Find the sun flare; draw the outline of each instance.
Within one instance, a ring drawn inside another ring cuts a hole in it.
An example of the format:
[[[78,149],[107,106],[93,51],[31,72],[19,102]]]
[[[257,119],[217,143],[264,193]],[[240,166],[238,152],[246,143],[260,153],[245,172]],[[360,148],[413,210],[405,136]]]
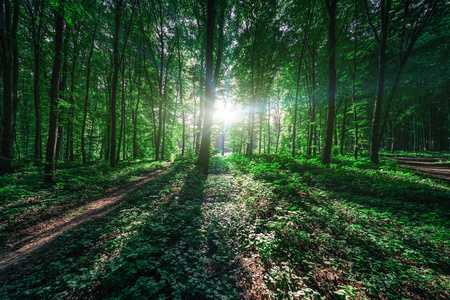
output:
[[[215,118],[221,122],[225,121],[230,123],[236,121],[238,116],[237,112],[232,109],[232,108],[228,106],[223,106],[225,105],[221,104],[215,109]]]

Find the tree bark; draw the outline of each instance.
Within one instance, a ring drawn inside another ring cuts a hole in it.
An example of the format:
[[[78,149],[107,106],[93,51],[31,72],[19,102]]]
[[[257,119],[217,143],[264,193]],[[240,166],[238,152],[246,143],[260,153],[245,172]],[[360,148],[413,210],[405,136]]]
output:
[[[276,144],[275,153],[278,153],[279,141],[280,141],[281,129],[281,120],[279,104],[280,102],[280,91],[278,88],[277,105],[277,115],[278,123],[277,121],[278,126]]]
[[[16,142],[17,128],[17,120],[19,101],[19,93],[18,89],[19,81],[19,55],[17,35],[18,30],[19,8],[19,0],[14,0],[13,4],[14,6],[13,21],[11,31],[12,60],[13,64],[12,65],[13,69],[12,70],[12,81],[13,87],[12,85],[13,99],[13,121],[12,125],[13,143]]]
[[[50,106],[49,129],[46,151],[46,157],[44,171],[44,183],[51,185],[55,184],[55,170],[56,148],[58,125],[57,127],[58,120],[57,113],[59,102],[58,96],[59,84],[59,80],[63,58],[63,37],[64,27],[63,6],[59,0],[55,13],[55,54],[53,66],[50,93]]]
[[[335,64],[336,54],[336,12],[337,0],[326,0],[326,4],[329,18],[329,26],[328,30],[329,34],[329,70],[328,99],[327,122],[325,143],[324,150],[322,158],[322,163],[326,165],[330,165],[332,147],[333,131],[334,122],[335,118],[335,105],[336,83],[336,68]]]
[[[179,90],[180,102],[182,117],[182,144],[181,155],[184,156],[185,148],[185,138],[186,132],[185,115],[185,111],[183,105],[183,94],[182,73],[182,64],[180,46],[180,35],[179,30],[177,25],[176,31],[177,29],[177,38],[178,58],[178,70]]]
[[[213,111],[215,98],[212,74],[214,40],[215,15],[216,11],[214,5],[216,0],[208,0],[207,5],[207,15],[206,38],[206,65],[205,88],[205,113],[204,120],[202,137],[198,162],[203,167],[203,171],[206,175],[209,170],[210,148],[210,143],[212,124]]]
[[[359,24],[358,19],[358,0],[355,0],[355,14],[354,19],[356,26],[355,25],[354,38],[353,59],[352,82],[352,100],[353,112],[355,132],[354,139],[355,139],[354,144],[354,159],[357,160],[358,158],[358,139],[359,135],[358,130],[358,123],[356,107],[356,83],[357,61],[357,57],[358,39],[358,35],[356,31],[356,27],[357,29]]]
[[[86,86],[85,96],[83,110],[83,118],[81,132],[81,148],[82,160],[82,164],[86,164],[87,160],[86,158],[85,141],[85,134],[87,118],[87,114],[88,106],[90,84],[91,64],[94,49],[96,32],[100,17],[100,10],[93,30],[92,41],[92,42],[87,62]]]
[[[58,106],[61,100],[65,100],[66,96],[65,94],[67,87],[68,67],[69,45],[69,41],[72,33],[70,27],[66,26],[66,32],[63,44],[63,60],[61,72],[60,78],[61,77],[58,87],[59,91],[58,96],[59,99]],[[63,146],[64,128],[62,124],[64,121],[64,117],[60,116],[63,115],[64,107],[59,107],[57,112],[58,124],[58,131],[56,143],[56,161],[57,161],[63,158],[63,154],[62,150]]]
[[[34,157],[37,162],[41,164],[42,156],[42,143],[41,128],[40,87],[41,65],[41,51],[42,33],[41,31],[43,22],[42,19],[42,7],[41,2],[38,2],[37,5],[32,5],[28,0],[26,4],[31,20],[34,56],[34,70],[33,93],[34,98],[35,118],[35,129],[34,152]]]
[[[3,69],[3,91],[4,95],[3,102],[3,119],[2,145],[0,155],[0,175],[14,172],[11,164],[14,156],[14,147],[17,112],[19,98],[18,97],[18,61],[17,34],[19,10],[19,4],[18,0],[14,0],[14,10],[11,24],[11,8],[10,1],[0,1],[0,41],[2,50],[1,61]]]
[[[386,58],[387,35],[389,19],[389,13],[391,0],[381,0],[380,8],[381,18],[381,26],[379,50],[379,69],[378,80],[377,97],[375,103],[372,123],[371,146],[370,160],[374,163],[379,164],[379,157],[378,153],[379,149],[379,134],[381,111],[383,99],[384,85],[385,78]]]
[[[303,57],[303,48],[302,50],[300,60],[298,68],[297,76],[296,95],[295,101],[294,116],[293,128],[292,145],[292,154],[291,152],[292,157],[295,157],[296,152],[295,150],[296,132],[297,122],[298,102],[299,88],[300,78],[300,74]]]
[[[133,112],[133,159],[137,159],[138,155],[137,136],[138,113],[141,95],[141,68],[137,67],[137,61],[136,63],[136,67],[138,74],[138,83],[137,87],[138,91],[136,104],[134,109]],[[139,59],[140,57],[140,51],[138,57]],[[130,75],[130,81],[131,79],[131,73]]]
[[[120,65],[118,44],[119,40],[120,23],[121,19],[122,11],[121,13],[122,5],[122,0],[115,0],[115,28],[114,32],[113,55],[113,67],[114,69],[111,96],[111,118],[110,157],[110,166],[115,168],[116,164],[116,106],[118,78]]]
[[[271,142],[271,129],[270,125],[271,113],[271,109],[270,96],[268,99],[268,119],[267,124],[268,128],[267,132],[268,138],[268,145],[267,152],[270,156]]]
[[[70,72],[71,76],[70,89],[70,102],[68,118],[67,127],[67,139],[66,154],[66,158],[73,162],[74,158],[74,138],[73,134],[74,130],[74,121],[75,99],[75,78],[78,55],[78,49],[79,41],[78,37],[80,33],[80,27],[78,24],[75,37],[73,44],[74,43],[72,60],[72,64]]]
[[[252,48],[251,61],[251,99],[249,117],[249,121],[250,119],[248,130],[249,142],[247,143],[246,156],[250,156],[253,154],[254,136],[255,113],[256,111],[256,103],[255,80],[255,65],[254,67],[255,55],[256,46],[257,32],[258,28],[255,28],[255,35]]]
[[[340,149],[339,153],[341,154],[339,155],[344,155],[344,148],[345,138],[346,128],[347,118],[347,114],[348,98],[346,98],[344,104],[344,108],[342,125],[341,130]]]
[[[122,81],[121,102],[121,114],[120,125],[119,138],[118,147],[117,151],[116,164],[119,162],[120,158],[122,142],[122,136],[124,136],[124,124],[125,104],[125,88],[126,90],[125,81],[125,63],[123,63],[122,66]]]

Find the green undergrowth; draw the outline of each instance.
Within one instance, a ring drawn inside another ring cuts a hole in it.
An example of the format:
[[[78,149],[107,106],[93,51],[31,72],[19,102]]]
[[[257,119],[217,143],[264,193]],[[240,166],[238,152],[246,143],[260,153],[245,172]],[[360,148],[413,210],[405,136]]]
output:
[[[50,188],[43,185],[43,170],[32,165],[22,166],[18,172],[0,177],[0,241],[7,245],[10,241],[6,240],[12,233],[20,231],[45,220],[58,215],[74,212],[89,201],[102,194],[108,189],[118,187],[136,177],[141,176],[162,167],[163,162],[138,161],[126,161],[118,164],[116,168],[111,168],[107,162],[103,162],[82,166],[66,163],[60,166],[56,173],[56,185]]]
[[[223,297],[238,298],[238,289],[235,283],[235,272],[241,264],[239,254],[240,240],[247,239],[245,233],[239,240],[235,232],[243,233],[248,226],[246,212],[239,213],[242,203],[234,198],[233,177],[229,175],[212,175],[207,177],[188,161],[178,162],[127,198],[127,203],[117,212],[94,224],[71,232],[59,238],[57,248],[42,255],[40,263],[33,267],[10,277],[0,284],[5,285],[2,297],[8,299],[13,299],[29,296],[41,298],[58,298],[62,297],[116,299],[219,299]]]
[[[255,179],[266,183],[278,197],[277,205],[273,214],[267,221],[265,233],[271,240],[270,244],[265,243],[263,250],[263,265],[276,269],[278,273],[269,276],[270,280],[275,279],[270,289],[274,298],[289,298],[286,289],[296,292],[295,286],[289,286],[287,278],[293,278],[291,273],[304,281],[309,291],[328,298],[379,298],[400,299],[404,298],[445,299],[449,297],[450,247],[450,217],[449,213],[450,187],[446,183],[428,178],[400,167],[395,162],[387,160],[378,166],[369,162],[338,158],[328,167],[321,165],[318,160],[297,159],[281,156],[263,156],[251,158],[234,157],[241,173],[250,175]],[[282,270],[281,266],[288,266],[289,272]],[[300,290],[300,295],[306,295],[305,290]]]
[[[393,157],[399,156],[406,157],[422,157],[424,158],[439,157],[443,158],[448,161],[450,158],[450,152],[448,151],[444,152],[426,151],[417,152],[401,151],[396,151],[394,152],[380,152],[380,155],[387,157]]]
[[[449,209],[450,187],[445,183],[427,178],[387,160],[378,165],[342,157],[336,158],[330,166],[322,166],[318,160],[272,155],[257,155],[250,158],[240,156],[214,157],[211,162],[211,173],[206,176],[189,160],[181,160],[127,197],[123,207],[104,218],[65,234],[57,240],[54,246],[35,257],[36,264],[11,268],[7,278],[0,276],[0,299],[38,298],[45,299],[65,298],[128,299],[329,299],[448,299],[450,264]]]

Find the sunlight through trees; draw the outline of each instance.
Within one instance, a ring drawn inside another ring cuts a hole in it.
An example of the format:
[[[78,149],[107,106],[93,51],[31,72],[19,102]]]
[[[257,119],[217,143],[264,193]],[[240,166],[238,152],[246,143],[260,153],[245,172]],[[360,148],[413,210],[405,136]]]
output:
[[[193,152],[206,165],[212,151],[241,153],[250,156],[256,153],[289,153],[293,155],[321,156],[323,164],[329,164],[333,157],[352,153],[355,158],[368,156],[377,164],[379,151],[445,151],[449,149],[450,120],[448,40],[449,30],[448,3],[441,0],[411,1],[370,1],[366,0],[318,1],[269,0],[259,1],[173,1],[169,0],[59,1],[49,3],[41,0],[12,1],[4,0],[1,5],[1,75],[1,173],[12,173],[14,161],[31,160],[39,164],[46,152],[46,167],[69,161],[91,162],[106,159],[113,167],[122,160],[144,158],[167,160]],[[64,10],[63,25],[54,23],[54,14]],[[54,48],[62,34],[62,49]],[[55,142],[47,142],[55,134]],[[61,64],[52,64],[55,57]]]

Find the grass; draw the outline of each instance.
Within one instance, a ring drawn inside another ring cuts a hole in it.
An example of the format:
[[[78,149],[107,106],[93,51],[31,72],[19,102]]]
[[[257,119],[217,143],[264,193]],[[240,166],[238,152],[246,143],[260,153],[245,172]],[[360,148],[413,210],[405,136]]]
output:
[[[443,157],[448,160],[450,157],[450,152],[425,151],[416,152],[400,151],[397,151],[393,152],[380,152],[380,155],[387,157],[395,156],[416,157],[425,157],[423,158],[432,157]]]
[[[394,162],[386,160],[380,166],[339,156],[328,168],[313,159],[261,155],[247,158],[241,156],[213,157],[210,175],[206,176],[188,160],[175,162],[173,166],[128,197],[125,205],[103,219],[65,234],[58,240],[58,244],[36,258],[36,263],[25,268],[19,266],[5,278],[0,275],[0,298],[15,299],[29,297],[47,299],[63,298],[148,299],[322,299],[361,299],[384,298],[448,299],[450,287],[450,263],[449,208],[450,188],[447,184],[400,167]],[[157,166],[139,163],[133,167],[142,170]],[[10,203],[28,203],[27,196]],[[66,197],[77,197],[68,190]],[[114,176],[128,171],[128,166]],[[71,208],[76,214],[80,205]]]

